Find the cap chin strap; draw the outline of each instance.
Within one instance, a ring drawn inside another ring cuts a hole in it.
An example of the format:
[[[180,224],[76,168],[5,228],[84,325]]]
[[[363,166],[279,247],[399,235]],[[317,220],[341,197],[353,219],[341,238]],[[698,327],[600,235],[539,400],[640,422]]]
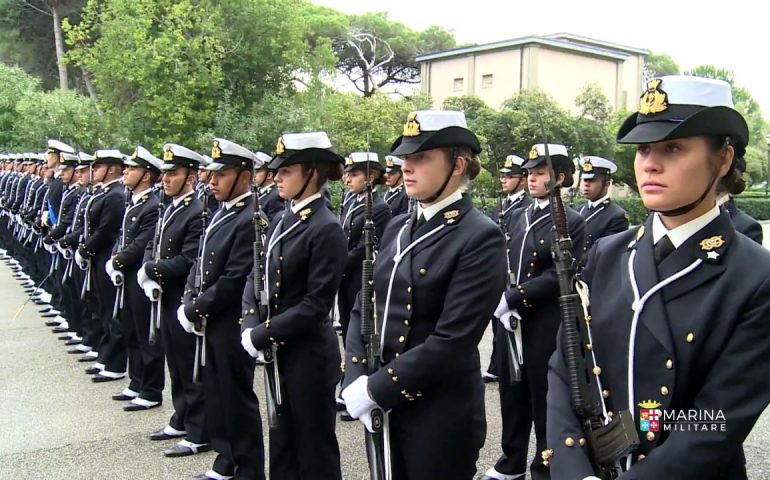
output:
[[[245,171],[246,170],[241,167],[236,167],[238,171],[238,172],[234,181],[227,196],[225,201],[231,201],[235,189],[237,185],[237,182],[239,178],[241,173]]]
[[[308,171],[308,177],[300,191],[294,196],[292,198],[293,201],[296,202],[299,200],[304,193],[308,186],[312,178],[312,176],[313,172],[317,170],[316,169],[315,164],[311,164],[310,168]]]
[[[445,180],[439,190],[433,195],[425,199],[419,200],[421,203],[425,203],[429,204],[434,202],[442,195],[448,184],[451,179],[456,164],[457,156],[457,149],[458,148],[454,147],[451,152],[451,166]]]
[[[171,195],[171,198],[175,198],[180,195],[181,192],[184,188],[186,184],[187,179],[192,173],[190,169],[186,167],[181,167],[187,169],[187,175],[186,175],[184,180],[175,194]]]
[[[718,172],[712,174],[711,179],[707,187],[701,196],[696,201],[681,207],[665,211],[653,210],[663,216],[672,217],[683,215],[688,213],[700,205],[707,196],[718,179]]]

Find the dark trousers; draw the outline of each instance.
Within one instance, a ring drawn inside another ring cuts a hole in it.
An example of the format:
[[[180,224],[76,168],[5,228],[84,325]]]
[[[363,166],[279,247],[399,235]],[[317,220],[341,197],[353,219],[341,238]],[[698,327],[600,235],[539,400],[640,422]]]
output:
[[[117,290],[103,268],[108,257],[95,256],[92,262],[92,279],[95,286],[99,305],[99,314],[104,332],[99,348],[99,356],[97,361],[105,365],[105,370],[114,373],[125,373],[127,366],[127,345],[124,333],[124,323],[128,323],[121,319],[121,314],[117,319],[113,318],[113,313]]]
[[[282,404],[280,408],[279,427],[270,431],[270,470],[272,478],[291,480],[324,479],[337,480],[341,478],[339,447],[335,433],[336,416],[335,401],[335,391],[339,376],[340,355],[336,334],[329,324],[311,341],[297,341],[292,345],[279,347],[277,354],[282,388]]]
[[[498,327],[499,321],[494,318],[491,321],[492,329],[493,333],[492,352],[491,352],[489,365],[487,371],[490,375],[498,376],[497,361],[497,337]]]
[[[170,376],[172,402],[174,406],[174,412],[168,424],[173,428],[187,432],[186,439],[193,443],[200,444],[209,443],[210,439],[206,421],[204,395],[202,384],[193,382],[193,376],[196,335],[185,332],[177,320],[176,312],[180,304],[181,290],[177,291],[167,289],[163,294],[161,301],[161,338]]]
[[[476,462],[486,436],[486,427],[483,384],[477,370],[454,376],[424,398],[396,406],[389,415],[393,476],[393,480],[431,479],[454,480],[471,480],[476,473]]]
[[[521,323],[523,356],[522,380],[512,385],[508,381],[508,368],[504,335],[497,335],[498,357],[499,387],[502,421],[502,437],[501,442],[503,453],[494,467],[500,473],[512,475],[526,473],[528,449],[531,430],[534,422],[536,445],[536,454],[530,469],[534,480],[550,479],[548,468],[543,466],[539,453],[546,449],[546,405],[548,361],[555,348],[555,339],[558,326],[558,311],[554,310],[545,316],[524,317]]]
[[[357,296],[361,289],[362,281],[360,269],[357,273],[348,273],[344,275],[339,288],[337,297],[338,301],[339,318],[342,328],[343,347],[346,341],[347,333],[350,320],[350,315],[354,305]]]
[[[264,449],[261,416],[257,397],[253,390],[255,362],[243,349],[240,344],[240,334],[236,316],[224,316],[212,319],[207,327],[206,348],[206,364],[202,372],[206,411],[212,446],[219,454],[214,469],[222,475],[235,475],[235,479],[264,479]]]
[[[150,401],[162,401],[162,393],[164,386],[164,361],[163,352],[158,338],[153,346],[149,342],[150,303],[136,282],[136,275],[126,274],[124,281],[124,305],[121,316],[124,337],[128,351],[129,367],[130,389],[140,393],[140,398]]]

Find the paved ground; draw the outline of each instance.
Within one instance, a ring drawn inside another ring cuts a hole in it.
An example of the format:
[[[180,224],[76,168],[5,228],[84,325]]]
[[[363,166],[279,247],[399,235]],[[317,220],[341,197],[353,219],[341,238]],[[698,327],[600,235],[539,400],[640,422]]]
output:
[[[126,381],[94,385],[83,372],[85,364],[77,363],[40,319],[34,305],[29,304],[16,319],[11,318],[26,298],[4,263],[0,263],[0,324],[0,466],[0,479],[35,478],[50,480],[79,478],[102,479],[181,479],[207,470],[213,460],[213,452],[182,459],[166,459],[160,453],[173,442],[150,442],[147,437],[148,432],[163,426],[171,413],[171,402],[167,392],[163,407],[146,412],[124,413],[121,404],[110,399],[110,395],[125,387]],[[342,453],[343,477],[351,480],[368,479],[359,422],[341,423],[337,431]],[[750,479],[770,479],[770,447],[765,440],[770,432],[770,415],[766,411],[745,444]],[[487,441],[477,467],[483,472],[499,454],[500,416],[496,385],[488,385],[486,398],[488,427]],[[491,338],[489,330],[481,343],[482,357],[487,359]],[[263,399],[261,372],[257,372],[256,392]],[[765,225],[765,238],[770,238],[770,225]]]

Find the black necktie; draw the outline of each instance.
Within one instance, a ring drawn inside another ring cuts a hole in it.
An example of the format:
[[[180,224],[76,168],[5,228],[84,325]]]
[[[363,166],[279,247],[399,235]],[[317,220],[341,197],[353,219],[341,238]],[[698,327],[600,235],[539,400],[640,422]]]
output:
[[[674,246],[668,235],[666,235],[656,243],[654,247],[654,253],[656,264],[658,264],[664,260],[667,256],[675,250]]]
[[[412,231],[414,232],[418,230],[426,221],[426,220],[423,214],[420,214],[419,217],[415,223],[413,228]]]
[[[506,199],[503,204],[503,210],[509,209],[507,208],[510,207],[511,203],[511,202],[510,198],[506,198]]]

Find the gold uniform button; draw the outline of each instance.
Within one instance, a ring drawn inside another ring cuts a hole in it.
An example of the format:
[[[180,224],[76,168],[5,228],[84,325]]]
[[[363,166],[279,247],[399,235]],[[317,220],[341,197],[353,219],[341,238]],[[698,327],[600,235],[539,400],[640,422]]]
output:
[[[540,239],[542,240],[539,240],[539,244],[542,245],[545,243],[544,239]]]
[[[694,340],[694,334],[691,332],[687,334],[686,339],[687,343],[692,343]]]
[[[399,344],[400,343],[404,343],[405,342],[405,338],[404,336],[400,336],[398,339]]]
[[[411,311],[411,304],[407,304],[406,307],[407,311]]]
[[[408,319],[404,319],[404,322],[405,326],[409,326],[409,321]]]
[[[665,386],[661,386],[660,391],[661,395],[666,396],[668,396],[669,392],[669,389],[664,385]]]
[[[571,437],[566,437],[565,441],[565,445],[570,448],[574,446],[575,444],[575,442],[573,438]]]
[[[579,440],[579,444],[582,448],[583,447],[586,445],[586,439],[581,437]]]
[[[673,368],[673,361],[670,359],[669,358],[666,362],[666,368],[669,369],[669,370]]]
[[[597,376],[601,375],[601,368],[598,366],[594,366],[592,370],[593,374]]]
[[[613,411],[609,411],[608,410],[607,415],[609,419],[613,419],[614,417],[614,413]]]
[[[359,362],[358,358],[355,356],[354,355],[351,359],[351,362],[354,364],[358,364]]]
[[[655,436],[654,432],[650,432],[652,431],[648,432],[647,431],[646,438],[649,442],[653,442],[655,440]]]
[[[243,325],[243,318],[239,318],[238,324],[241,325]]]
[[[592,344],[588,343],[590,344],[586,344],[585,348],[586,348],[587,351],[592,351]]]
[[[393,368],[388,368],[387,371],[389,375],[393,375],[394,373],[394,372]]]
[[[427,274],[427,270],[425,268],[421,268],[419,271],[419,273],[421,276],[425,276]]]
[[[606,389],[602,391],[602,395],[605,399],[609,398],[610,394],[608,390],[607,391]]]
[[[641,461],[645,459],[647,457],[643,454],[640,454],[637,459],[637,461]]]
[[[407,293],[411,293],[412,292],[412,288],[410,285],[407,289]]]

